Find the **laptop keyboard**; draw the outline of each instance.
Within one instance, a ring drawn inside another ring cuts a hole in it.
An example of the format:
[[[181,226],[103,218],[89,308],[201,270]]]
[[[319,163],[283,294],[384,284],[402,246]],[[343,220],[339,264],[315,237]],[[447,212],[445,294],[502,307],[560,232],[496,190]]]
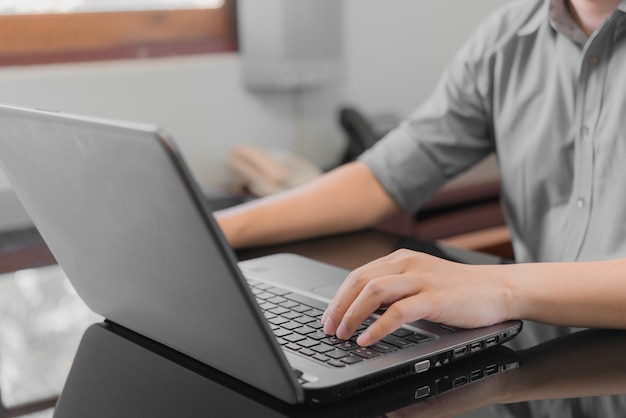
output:
[[[344,367],[410,347],[428,342],[430,337],[417,333],[405,328],[400,328],[374,345],[367,347],[360,347],[356,342],[356,337],[376,319],[369,318],[361,324],[354,336],[349,340],[343,340],[324,334],[321,322],[324,306],[323,302],[264,283],[248,279],[249,286],[280,345],[289,350],[334,367]]]

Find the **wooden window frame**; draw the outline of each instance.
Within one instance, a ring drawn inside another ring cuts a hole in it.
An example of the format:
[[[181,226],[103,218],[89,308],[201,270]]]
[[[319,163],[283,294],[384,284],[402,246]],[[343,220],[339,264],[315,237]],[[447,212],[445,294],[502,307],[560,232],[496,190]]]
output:
[[[107,60],[233,51],[237,51],[236,8],[235,0],[226,0],[221,8],[104,12],[19,15],[0,15],[0,66]]]

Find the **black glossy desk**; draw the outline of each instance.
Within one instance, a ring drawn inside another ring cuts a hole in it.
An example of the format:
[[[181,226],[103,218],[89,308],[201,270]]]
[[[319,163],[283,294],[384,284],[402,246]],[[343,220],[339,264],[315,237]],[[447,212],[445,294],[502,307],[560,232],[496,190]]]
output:
[[[39,277],[45,284],[40,289],[56,300],[37,315],[13,312],[10,321],[28,328],[26,341],[37,341],[31,328],[43,317],[57,316],[57,332],[51,342],[42,337],[34,354],[43,371],[66,359],[57,374],[62,377],[42,391],[21,391],[17,403],[51,399],[64,388],[57,408],[39,412],[36,417],[265,417],[371,417],[386,416],[538,417],[626,417],[626,331],[574,330],[526,322],[522,333],[506,347],[467,358],[442,370],[398,382],[331,405],[288,406],[218,372],[133,333],[107,328],[99,319],[88,314],[67,288],[55,267],[47,267],[55,276],[55,280]],[[241,259],[276,252],[293,252],[350,269],[402,246],[465,262],[478,263],[499,263],[504,261],[495,257],[467,252],[374,231],[358,233],[267,248],[240,252]],[[38,270],[0,278],[0,290],[7,297],[12,288],[20,289],[25,300],[36,297]],[[11,372],[0,380],[0,393],[15,393],[14,388],[3,387],[5,381],[28,389],[29,383],[40,384],[36,369],[21,375],[1,360],[4,352],[0,352],[0,374]],[[4,317],[0,327],[0,342],[16,330],[4,326],[7,308],[0,309]],[[487,377],[477,375],[471,383],[472,372],[489,369],[495,363],[499,372]],[[54,305],[70,315],[64,321]],[[17,284],[22,274],[30,284]],[[4,416],[17,416],[15,411]]]

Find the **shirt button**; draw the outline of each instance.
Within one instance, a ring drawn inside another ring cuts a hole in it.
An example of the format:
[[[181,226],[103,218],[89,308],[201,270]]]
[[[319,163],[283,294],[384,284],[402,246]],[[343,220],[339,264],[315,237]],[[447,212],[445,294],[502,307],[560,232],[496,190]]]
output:
[[[583,139],[585,139],[585,140],[589,138],[589,129],[587,126],[583,126],[580,131],[580,134]]]
[[[576,202],[576,206],[580,209],[582,209],[584,208],[586,203],[584,198],[578,198]]]
[[[596,55],[592,55],[588,60],[589,64],[593,65],[597,65],[599,62],[599,57]]]

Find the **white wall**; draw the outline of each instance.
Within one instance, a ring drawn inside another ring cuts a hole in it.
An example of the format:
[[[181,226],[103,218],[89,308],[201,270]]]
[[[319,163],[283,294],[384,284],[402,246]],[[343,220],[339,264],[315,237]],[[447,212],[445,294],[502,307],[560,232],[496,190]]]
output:
[[[92,63],[0,68],[0,103],[55,109],[69,112],[154,123],[166,128],[174,136],[198,180],[204,185],[222,185],[228,178],[223,161],[233,144],[246,142],[268,147],[296,150],[320,166],[327,167],[335,162],[344,146],[342,133],[337,128],[335,116],[337,108],[343,104],[356,104],[367,113],[394,112],[403,116],[426,97],[445,63],[479,21],[490,11],[507,0],[345,0],[345,37],[346,79],[335,85],[303,93],[256,94],[246,91],[240,82],[238,55],[232,53],[201,56]],[[10,188],[5,178],[0,174],[0,228],[16,222],[9,205],[2,206]]]
[[[348,70],[348,77],[344,86],[343,96],[348,100],[361,104],[369,111],[378,112],[393,110],[405,116],[429,94],[441,71],[452,55],[474,29],[491,11],[507,2],[507,0],[345,0],[347,9],[346,17],[346,51]]]

